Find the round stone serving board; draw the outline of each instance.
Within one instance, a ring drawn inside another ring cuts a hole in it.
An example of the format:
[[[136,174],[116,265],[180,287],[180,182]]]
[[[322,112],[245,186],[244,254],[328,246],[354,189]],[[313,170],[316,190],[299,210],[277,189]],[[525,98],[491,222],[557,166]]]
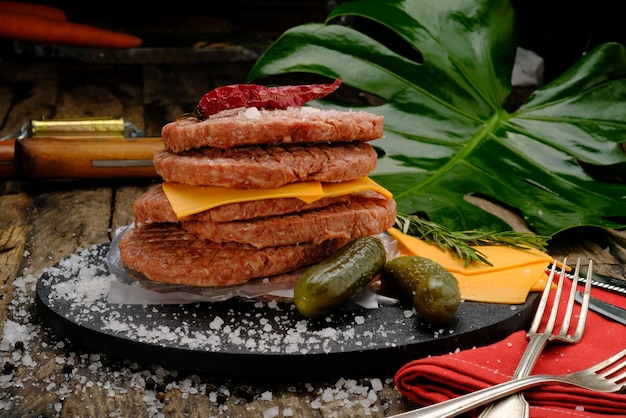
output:
[[[299,314],[292,303],[271,301],[257,302],[238,300],[211,303],[207,302],[179,305],[115,305],[107,303],[108,285],[115,277],[108,271],[107,258],[110,244],[101,244],[71,256],[45,271],[36,286],[36,302],[41,322],[58,336],[69,340],[82,349],[148,365],[157,364],[165,368],[235,377],[288,378],[306,379],[337,377],[393,376],[402,365],[410,360],[489,344],[504,338],[512,332],[527,328],[536,309],[537,295],[532,293],[525,304],[516,305],[461,302],[455,317],[449,324],[436,326],[423,323],[408,309],[399,305],[384,306],[376,309],[341,310],[322,319],[306,319]]]

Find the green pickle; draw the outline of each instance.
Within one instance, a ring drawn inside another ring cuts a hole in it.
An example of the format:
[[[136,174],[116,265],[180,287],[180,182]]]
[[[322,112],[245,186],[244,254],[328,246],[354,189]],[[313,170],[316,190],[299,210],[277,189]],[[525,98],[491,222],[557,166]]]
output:
[[[308,318],[320,317],[329,314],[351,299],[358,293],[382,271],[386,261],[386,253],[383,244],[376,238],[368,236],[358,238],[345,245],[328,258],[319,263],[308,268],[299,279],[294,289],[294,300],[297,310],[304,316]]]
[[[460,301],[460,292],[457,279],[438,263],[428,258],[416,256],[401,256],[388,261],[384,267],[381,276],[382,284],[388,284],[392,288],[399,289],[404,295],[411,295],[416,312],[422,320],[432,323],[441,324],[449,322],[454,316]]]

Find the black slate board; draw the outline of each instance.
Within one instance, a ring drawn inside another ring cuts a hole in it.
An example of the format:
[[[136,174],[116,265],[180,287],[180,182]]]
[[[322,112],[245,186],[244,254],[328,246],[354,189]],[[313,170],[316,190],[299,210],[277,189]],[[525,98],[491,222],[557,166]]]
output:
[[[102,244],[73,255],[45,271],[36,286],[36,301],[42,323],[60,337],[68,339],[83,349],[145,364],[157,364],[166,368],[235,377],[292,378],[304,379],[334,377],[392,376],[404,363],[414,359],[493,343],[518,330],[527,328],[536,307],[537,295],[532,293],[524,305],[515,305],[462,302],[453,321],[445,326],[435,326],[423,323],[407,309],[395,304],[375,309],[341,310],[323,319],[307,320],[298,313],[292,303],[276,302],[255,302],[236,300],[213,303],[206,302],[181,305],[113,305],[106,302],[108,283],[116,278],[109,272],[106,260],[110,244]]]

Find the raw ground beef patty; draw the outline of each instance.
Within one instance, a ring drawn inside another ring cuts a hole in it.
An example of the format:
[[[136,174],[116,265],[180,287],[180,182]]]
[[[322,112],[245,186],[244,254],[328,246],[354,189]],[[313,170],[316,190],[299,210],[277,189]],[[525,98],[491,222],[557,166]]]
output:
[[[275,216],[247,221],[224,222],[218,223],[214,222],[186,221],[182,222],[182,227],[200,238],[208,239],[215,242],[235,242],[252,245],[257,248],[307,243],[311,242],[320,244],[330,239],[350,240],[358,237],[376,234],[393,226],[395,221],[396,205],[394,199],[376,198],[370,198],[356,195],[352,197],[349,202],[335,204],[321,209],[280,216]]]
[[[182,118],[164,125],[161,132],[166,150],[176,153],[195,148],[210,147],[227,148],[257,144],[316,143],[343,141],[368,141],[381,138],[383,134],[384,116],[358,111],[325,110],[304,106],[285,109],[270,110],[251,108],[230,110],[221,112],[201,121],[192,117]]]
[[[255,278],[263,278],[293,271],[301,267],[316,263],[326,258],[347,243],[347,240],[330,240],[320,244],[308,244],[272,247],[260,250],[248,245],[233,243],[220,244],[201,239],[183,229],[180,225],[172,223],[157,223],[135,227],[127,230],[120,240],[119,245],[121,259],[126,267],[152,280],[161,282],[194,286],[225,286],[241,284]]]
[[[322,208],[332,204],[340,203],[349,201],[350,195],[322,198],[310,203],[305,202],[297,198],[276,198],[234,203],[221,205],[199,213],[191,215],[179,220],[192,220],[204,222],[224,222],[254,219]],[[161,185],[157,185],[149,189],[133,202],[132,209],[136,223],[141,224],[159,222],[175,222],[179,221]],[[361,192],[376,195],[376,192]]]
[[[164,180],[192,185],[214,186],[239,189],[258,188],[275,188],[289,183],[310,181],[337,182],[353,180],[366,176],[377,167],[377,153],[370,144],[359,142],[339,142],[320,144],[292,144],[268,146],[249,146],[225,149],[209,147],[187,151],[177,154],[164,150],[156,151],[153,160],[156,171]]]

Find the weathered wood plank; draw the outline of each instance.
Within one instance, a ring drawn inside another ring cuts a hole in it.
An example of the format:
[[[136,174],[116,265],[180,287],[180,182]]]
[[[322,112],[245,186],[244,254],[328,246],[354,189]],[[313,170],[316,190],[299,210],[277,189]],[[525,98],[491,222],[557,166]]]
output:
[[[29,229],[27,212],[31,202],[29,196],[24,193],[0,195],[0,289],[3,289],[0,293],[0,336],[2,335],[5,322],[7,318],[7,310],[8,306],[11,302],[14,290],[13,280],[18,276],[22,263],[22,258],[26,247],[26,243]]]
[[[112,189],[108,187],[88,187],[67,183],[62,187],[36,194],[33,201],[31,225],[31,237],[29,241],[31,252],[27,265],[33,274],[40,274],[43,269],[74,253],[79,249],[86,248],[94,244],[108,242],[111,222],[111,209]]]
[[[570,229],[555,235],[550,242],[548,248],[549,254],[558,259],[568,257],[568,264],[575,263],[576,258],[581,257],[581,265],[587,266],[592,259],[595,272],[608,275],[626,280],[626,231],[619,231],[590,227],[579,227]]]
[[[85,64],[65,65],[60,72],[60,96],[54,117],[58,119],[73,118],[97,118],[106,117],[123,118],[135,124],[140,130],[144,130],[143,115],[143,107],[141,101],[141,67],[123,65],[111,66],[105,65],[95,68],[91,65]]]
[[[0,79],[3,85],[11,88],[12,104],[0,132],[0,137],[15,130],[19,130],[23,124],[31,120],[48,119],[54,117],[57,105],[59,86],[58,72],[59,67],[56,63],[40,62],[35,65],[28,62],[13,62],[0,64]]]
[[[28,226],[13,225],[6,228],[0,228],[0,286],[6,285],[11,278],[15,277],[19,270],[21,257],[24,250]],[[1,331],[1,323],[0,328]]]

